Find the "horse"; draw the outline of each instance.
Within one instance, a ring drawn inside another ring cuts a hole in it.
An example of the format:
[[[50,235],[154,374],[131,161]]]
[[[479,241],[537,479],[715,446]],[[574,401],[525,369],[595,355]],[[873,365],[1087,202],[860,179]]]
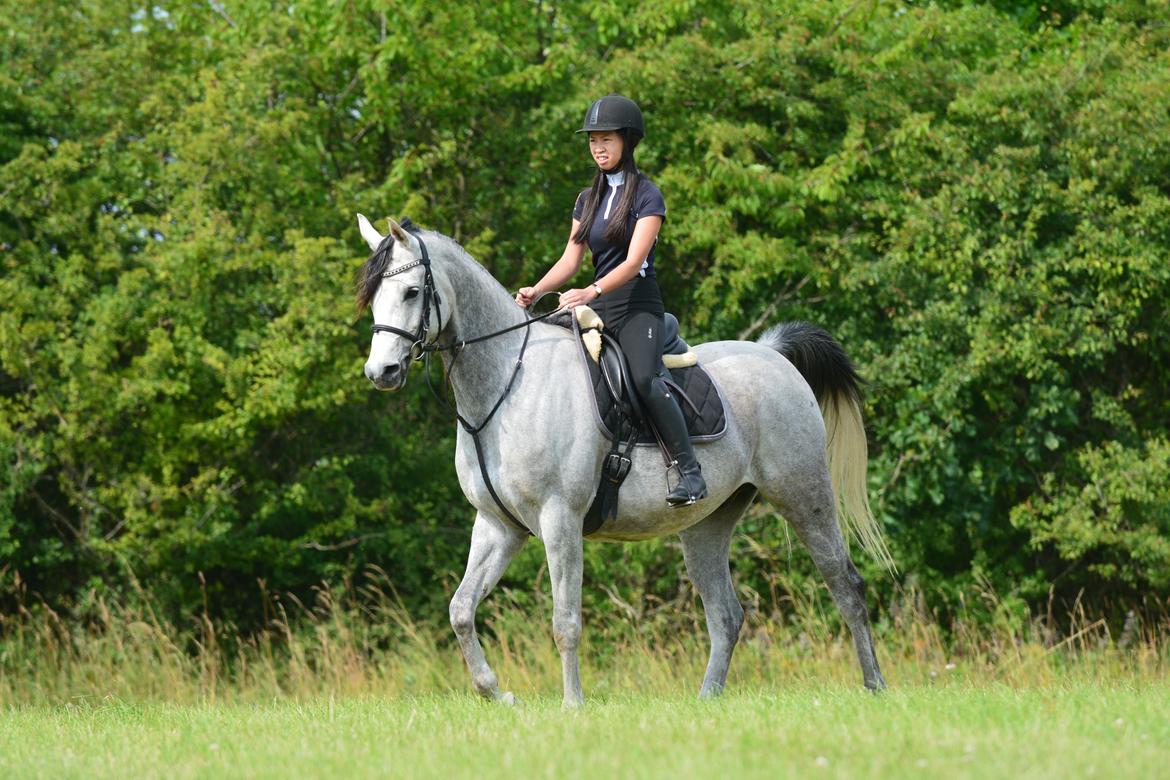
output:
[[[372,252],[357,277],[357,310],[372,309],[374,325],[365,375],[379,391],[403,388],[411,362],[434,350],[441,354],[459,415],[454,463],[461,489],[475,510],[466,570],[450,602],[449,617],[476,691],[487,699],[513,704],[515,696],[501,689],[475,631],[476,610],[531,535],[545,545],[553,604],[552,627],[562,664],[564,707],[584,705],[578,655],[582,633],[583,519],[595,495],[609,443],[595,422],[590,388],[570,330],[531,319],[497,280],[452,238],[392,220],[384,237],[359,213],[359,230]],[[806,323],[784,323],[768,330],[756,341],[717,341],[694,346],[700,362],[719,385],[728,408],[726,435],[695,447],[710,492],[707,498],[684,508],[667,507],[664,468],[655,457],[636,457],[621,489],[617,515],[589,537],[590,541],[627,542],[677,534],[681,540],[686,570],[702,600],[711,651],[698,696],[720,695],[745,616],[729,573],[729,549],[734,527],[758,495],[776,507],[809,551],[851,633],[865,687],[876,692],[886,687],[875,653],[862,579],[851,558],[842,526],[857,535],[863,549],[892,569],[893,564],[866,498],[867,449],[859,402],[859,379],[843,349],[829,334]]]

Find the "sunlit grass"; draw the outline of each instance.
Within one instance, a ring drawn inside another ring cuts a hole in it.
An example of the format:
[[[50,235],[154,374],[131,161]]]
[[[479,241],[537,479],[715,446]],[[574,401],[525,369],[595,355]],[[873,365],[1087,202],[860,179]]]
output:
[[[1025,621],[954,622],[945,631],[924,612],[911,592],[878,623],[879,655],[891,690],[878,697],[862,691],[852,644],[833,612],[816,603],[816,593],[788,592],[766,618],[757,610],[746,624],[722,701],[695,701],[708,650],[697,609],[676,605],[652,613],[616,612],[587,619],[582,663],[588,703],[582,713],[561,712],[559,658],[550,635],[546,596],[499,597],[484,608],[484,645],[504,687],[520,695],[521,705],[511,710],[476,699],[448,627],[411,618],[376,570],[357,588],[321,591],[315,604],[288,610],[273,597],[267,630],[245,637],[200,615],[181,628],[159,617],[146,599],[134,607],[97,602],[91,620],[67,622],[44,605],[30,605],[0,620],[0,776],[360,776],[875,777],[1154,777],[1165,770],[1162,745],[1170,743],[1170,693],[1164,624],[1133,622],[1115,639],[1104,622],[1073,614],[1061,633],[1047,615]]]
[[[1138,683],[1130,678],[1094,680],[1078,673],[1045,686],[1021,688],[995,682],[902,685],[878,697],[834,681],[736,689],[717,702],[698,702],[688,694],[621,690],[592,696],[584,712],[563,713],[557,696],[539,695],[510,710],[461,693],[390,697],[372,696],[223,704],[128,704],[112,699],[82,706],[22,708],[6,713],[0,731],[0,775],[103,777],[287,776],[504,777],[1087,777],[1156,777],[1165,770],[1164,746],[1170,742],[1170,689],[1164,681]]]

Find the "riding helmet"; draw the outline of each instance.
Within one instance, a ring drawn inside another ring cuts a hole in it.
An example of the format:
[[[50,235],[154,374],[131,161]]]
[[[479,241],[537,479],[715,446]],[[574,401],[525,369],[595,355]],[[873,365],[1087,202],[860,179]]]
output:
[[[638,106],[633,100],[617,94],[610,94],[595,101],[586,113],[583,125],[577,132],[605,131],[626,128],[640,138],[645,136],[643,116]]]

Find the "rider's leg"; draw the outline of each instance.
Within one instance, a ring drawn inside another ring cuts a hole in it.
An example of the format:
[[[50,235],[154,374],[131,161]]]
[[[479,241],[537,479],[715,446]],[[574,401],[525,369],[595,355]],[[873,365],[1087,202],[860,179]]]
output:
[[[662,365],[663,315],[646,312],[632,312],[624,322],[618,338],[627,359],[635,389],[655,423],[671,456],[678,465],[679,483],[667,494],[667,502],[672,506],[686,506],[706,496],[707,490],[690,439],[681,409],[664,380],[666,370]]]

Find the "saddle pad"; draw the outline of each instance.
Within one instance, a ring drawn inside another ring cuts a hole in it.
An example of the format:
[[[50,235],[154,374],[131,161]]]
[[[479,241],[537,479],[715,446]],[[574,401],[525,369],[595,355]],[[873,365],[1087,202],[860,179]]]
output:
[[[673,381],[691,401],[678,398],[692,442],[715,441],[726,433],[726,413],[722,396],[716,383],[700,364],[688,367],[668,369]],[[580,353],[587,372],[594,399],[595,419],[604,435],[611,440],[615,440],[615,432],[621,431],[622,412],[613,399],[599,365],[586,355],[583,347]],[[644,425],[640,429],[637,444],[642,445],[656,445],[656,440],[649,428]],[[672,394],[677,396],[677,391],[672,387]]]

